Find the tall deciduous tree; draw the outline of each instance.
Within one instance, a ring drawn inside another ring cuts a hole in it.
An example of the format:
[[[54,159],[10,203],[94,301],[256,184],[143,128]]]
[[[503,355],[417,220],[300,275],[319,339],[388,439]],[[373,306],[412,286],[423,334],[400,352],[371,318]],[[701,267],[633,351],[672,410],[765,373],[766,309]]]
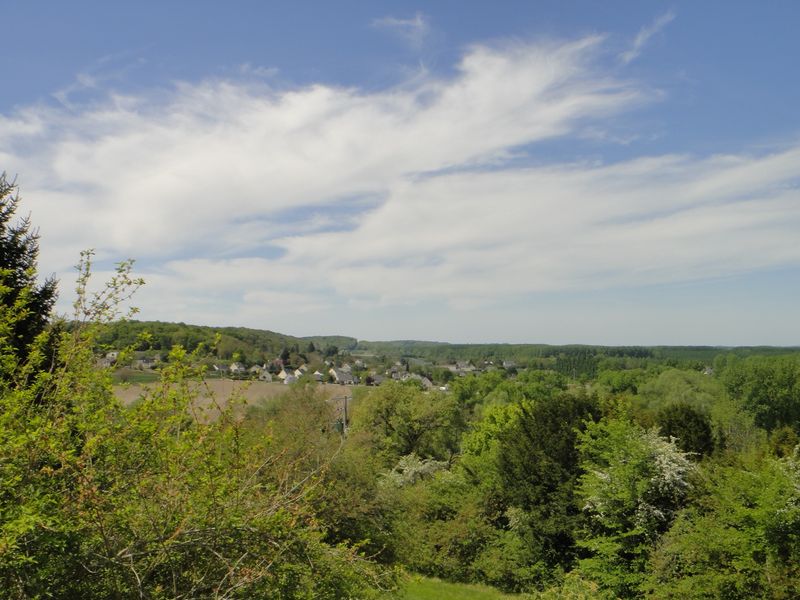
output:
[[[649,553],[660,535],[670,526],[678,511],[684,506],[689,488],[688,476],[694,467],[686,455],[671,441],[659,436],[657,430],[646,430],[626,419],[590,424],[580,438],[581,466],[584,472],[579,481],[577,492],[588,520],[579,544],[588,555],[578,563],[581,573],[601,585],[603,589],[620,598],[637,596],[645,577]]]
[[[371,434],[375,448],[390,466],[395,464],[400,457],[413,453],[422,458],[449,459],[457,452],[460,436],[464,427],[460,410],[455,399],[451,396],[437,392],[431,393],[424,392],[412,383],[386,382],[355,403],[352,419],[353,432],[366,432]]]

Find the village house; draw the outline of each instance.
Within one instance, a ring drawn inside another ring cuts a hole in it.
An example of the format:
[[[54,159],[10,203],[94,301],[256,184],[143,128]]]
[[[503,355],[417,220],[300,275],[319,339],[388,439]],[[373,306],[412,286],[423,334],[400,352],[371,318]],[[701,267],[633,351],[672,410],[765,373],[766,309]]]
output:
[[[456,363],[454,364],[447,365],[446,368],[455,374],[461,377],[465,376],[470,373],[476,372],[476,368],[468,361],[456,361]]]
[[[101,357],[96,360],[96,366],[101,369],[108,368],[112,367],[115,363],[115,361],[106,357]]]
[[[400,377],[400,381],[415,381],[419,382],[422,387],[426,390],[430,390],[434,388],[434,386],[430,379],[426,377],[416,373],[403,373]]]
[[[229,366],[228,370],[232,376],[242,375],[246,372],[246,368],[242,363],[238,362],[234,362]]]
[[[393,379],[398,380],[402,379],[402,375],[407,374],[407,370],[404,364],[397,362],[387,370],[385,374]]]
[[[147,358],[143,358],[137,359],[132,362],[132,368],[137,369],[144,370],[156,368],[155,367],[158,361],[154,358]]]
[[[342,369],[331,368],[329,371],[329,375],[330,375],[334,382],[343,385],[351,385],[355,383],[355,379],[351,373]]]

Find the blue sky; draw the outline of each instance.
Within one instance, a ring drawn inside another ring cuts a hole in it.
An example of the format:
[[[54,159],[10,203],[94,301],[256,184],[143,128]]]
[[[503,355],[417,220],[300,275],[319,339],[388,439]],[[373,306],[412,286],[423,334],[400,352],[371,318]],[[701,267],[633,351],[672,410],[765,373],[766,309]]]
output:
[[[800,8],[796,2],[462,2],[150,2],[5,2],[0,105],[0,168],[17,177],[24,205],[42,234],[40,267],[62,281],[61,310],[67,311],[79,250],[95,248],[99,280],[117,260],[132,257],[147,283],[136,299],[141,318],[264,328],[296,335],[343,334],[366,339],[631,344],[800,344],[796,299],[800,290],[800,80],[795,76]]]

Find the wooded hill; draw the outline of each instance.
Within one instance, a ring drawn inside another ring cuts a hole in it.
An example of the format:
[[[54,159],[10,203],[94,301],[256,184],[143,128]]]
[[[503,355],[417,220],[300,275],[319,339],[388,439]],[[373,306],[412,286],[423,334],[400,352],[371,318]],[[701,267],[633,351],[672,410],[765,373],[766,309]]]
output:
[[[546,368],[574,377],[592,377],[599,371],[609,368],[640,368],[651,364],[667,362],[673,365],[700,369],[712,365],[716,356],[729,354],[740,357],[791,354],[800,352],[800,348],[768,347],[670,346],[613,346],[525,344],[462,344],[409,340],[387,341],[367,341],[345,336],[321,336],[297,337],[272,331],[240,327],[214,327],[165,322],[125,320],[111,324],[97,339],[99,349],[120,349],[128,347],[143,351],[167,352],[176,344],[192,352],[201,344],[220,359],[231,359],[236,353],[244,362],[261,364],[274,358],[286,350],[297,353],[317,352],[321,354],[345,351],[355,355],[374,355],[396,360],[407,358],[421,359],[436,364],[452,364],[458,361],[471,361],[476,367],[488,361],[500,366],[504,360],[521,367]]]
[[[174,346],[178,345],[191,352],[202,345],[221,359],[231,359],[237,352],[243,361],[250,363],[263,363],[276,357],[284,350],[295,352],[306,352],[350,349],[356,347],[357,339],[343,336],[323,336],[297,337],[269,331],[239,327],[214,327],[155,321],[124,320],[110,324],[97,338],[98,349],[119,350],[133,346],[134,350],[167,352]]]

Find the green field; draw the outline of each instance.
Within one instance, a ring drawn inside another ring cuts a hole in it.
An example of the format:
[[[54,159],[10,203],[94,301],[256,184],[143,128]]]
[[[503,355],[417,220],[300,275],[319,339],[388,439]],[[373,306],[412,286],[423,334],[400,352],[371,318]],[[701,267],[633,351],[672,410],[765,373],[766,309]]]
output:
[[[508,600],[512,599],[519,600],[523,598],[522,596],[504,594],[493,588],[486,586],[448,583],[438,579],[415,576],[408,579],[404,592],[398,596],[403,600]]]

